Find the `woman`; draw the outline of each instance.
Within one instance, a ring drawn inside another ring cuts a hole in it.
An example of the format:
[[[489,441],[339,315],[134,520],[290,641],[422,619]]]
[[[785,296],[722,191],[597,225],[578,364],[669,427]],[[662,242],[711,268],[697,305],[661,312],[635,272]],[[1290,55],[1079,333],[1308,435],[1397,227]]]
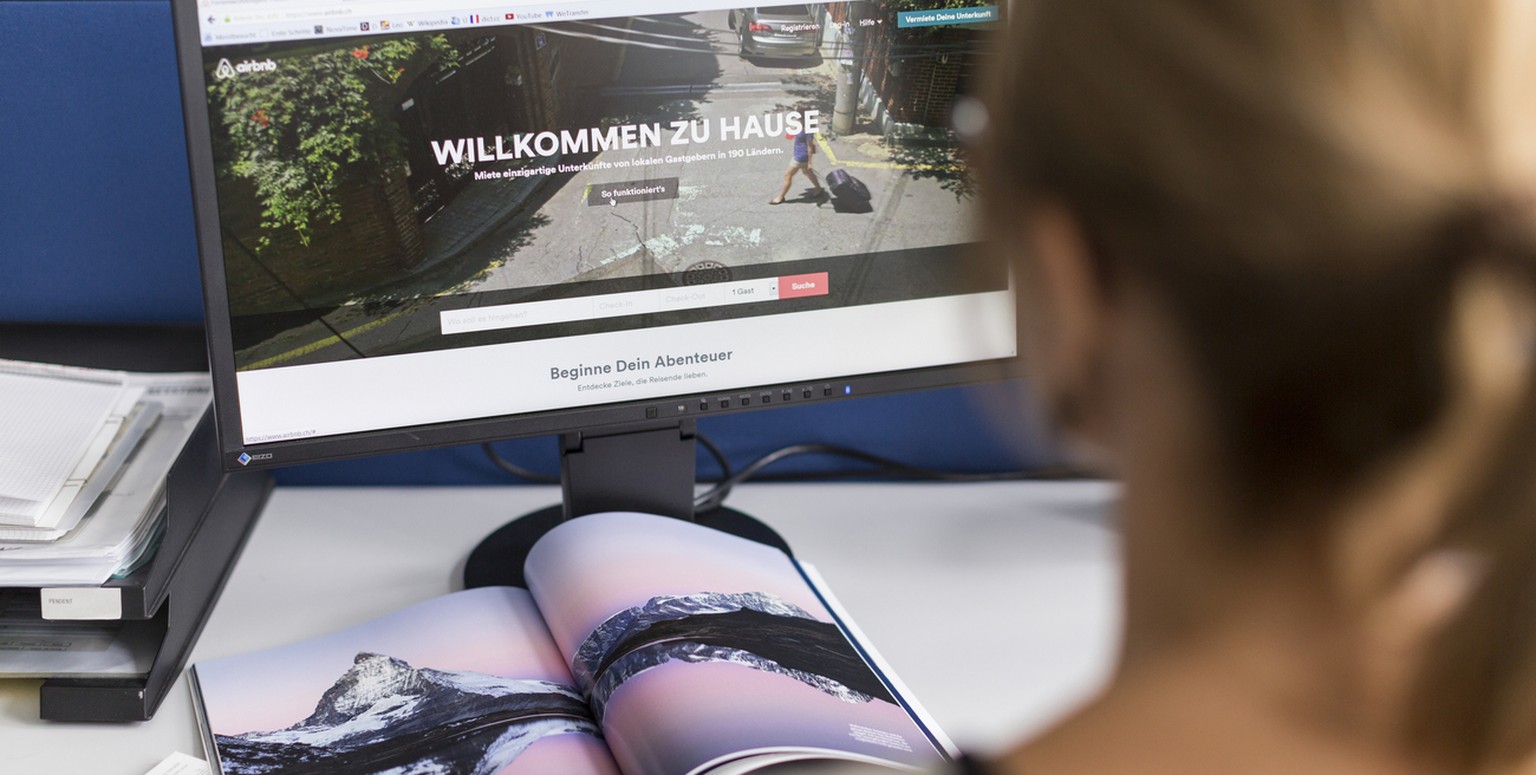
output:
[[[1530,45],[1529,2],[1424,0],[1063,0],[1018,5],[990,113],[986,169],[993,243],[1031,247],[1016,263],[1030,315],[1036,383],[1067,430],[1108,457],[1124,482],[1126,628],[1120,665],[1107,692],[1051,732],[1003,757],[995,770],[1046,775],[1085,773],[1299,773],[1518,772],[1536,769],[1536,399],[1531,369],[1536,247],[1516,154],[1536,129],[1505,110],[1527,102],[1506,89],[1536,75],[1504,58]]]
[[[1536,246],[1528,200],[1531,125],[1510,111],[1535,104],[1536,68],[1511,61],[1531,47],[1533,3],[1522,0],[1028,0],[1014,3],[990,104],[983,165],[991,243],[1014,250],[1034,383],[1065,432],[1110,464],[1123,483],[1126,624],[1120,662],[1105,692],[1050,731],[977,769],[1032,775],[1259,773],[1536,773],[1536,390],[1530,362],[1536,347]]]
[[[769,201],[770,205],[783,204],[792,186],[796,173],[802,174],[810,181],[814,188],[811,198],[818,201],[825,191],[813,166],[813,159],[816,152],[816,132],[806,129],[792,136],[793,141],[791,162],[784,175],[782,186],[777,195]],[[800,107],[802,113],[806,107]]]

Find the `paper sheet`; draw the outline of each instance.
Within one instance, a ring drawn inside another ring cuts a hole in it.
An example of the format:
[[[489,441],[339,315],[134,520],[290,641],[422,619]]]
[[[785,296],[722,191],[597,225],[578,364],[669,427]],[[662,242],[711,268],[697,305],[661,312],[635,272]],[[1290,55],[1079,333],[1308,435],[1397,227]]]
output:
[[[87,455],[90,466],[82,465],[59,492],[46,502],[30,527],[18,526],[0,529],[0,540],[10,537],[19,538],[24,531],[37,531],[32,540],[53,540],[64,535],[75,527],[120,473],[124,464],[145,436],[159,421],[161,410],[159,403],[138,401],[143,390],[135,389],[124,398],[135,403],[124,408],[120,414],[115,412],[102,429],[102,436]]]
[[[169,756],[145,775],[210,775],[211,771],[209,764],[205,761],[176,751]]]
[[[129,386],[110,372],[93,375],[88,372],[50,375],[0,364],[0,471],[0,523],[35,525],[55,495],[73,480],[82,480],[92,472],[118,430],[110,425],[113,417],[122,417],[136,403],[143,389]]]

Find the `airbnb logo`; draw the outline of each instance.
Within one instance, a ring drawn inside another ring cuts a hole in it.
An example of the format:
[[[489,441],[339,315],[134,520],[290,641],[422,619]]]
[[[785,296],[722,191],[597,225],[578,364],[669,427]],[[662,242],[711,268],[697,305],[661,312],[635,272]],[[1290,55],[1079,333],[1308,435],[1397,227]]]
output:
[[[272,72],[277,70],[277,64],[272,58],[260,61],[254,60],[246,60],[234,66],[227,58],[220,60],[215,70],[215,76],[223,81],[234,78],[238,75],[261,72]]]

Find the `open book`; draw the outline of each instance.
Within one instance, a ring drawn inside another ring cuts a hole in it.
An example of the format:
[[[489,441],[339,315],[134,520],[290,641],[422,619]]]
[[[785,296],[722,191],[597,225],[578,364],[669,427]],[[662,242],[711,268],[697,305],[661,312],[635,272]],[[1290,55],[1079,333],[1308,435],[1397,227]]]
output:
[[[565,521],[537,542],[524,568],[530,589],[495,587],[455,592],[335,634],[276,649],[200,663],[193,670],[193,688],[212,763],[226,775],[294,773],[567,773],[571,775],[671,775],[745,772],[797,758],[843,759],[914,769],[944,762],[951,746],[856,638],[811,571],[776,549],[677,519],[614,512]]]

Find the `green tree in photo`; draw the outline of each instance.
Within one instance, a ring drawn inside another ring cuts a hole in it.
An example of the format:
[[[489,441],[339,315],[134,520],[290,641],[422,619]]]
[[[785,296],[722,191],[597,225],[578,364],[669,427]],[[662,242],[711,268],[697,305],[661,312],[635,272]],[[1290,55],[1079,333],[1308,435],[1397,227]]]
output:
[[[387,40],[281,58],[275,71],[245,73],[232,78],[211,80],[208,89],[224,126],[215,129],[215,140],[221,144],[219,175],[252,180],[262,207],[262,247],[270,244],[272,231],[291,228],[306,246],[317,225],[338,223],[343,215],[336,196],[341,182],[352,174],[376,174],[403,160],[403,138],[394,116],[405,89],[419,77],[440,68],[457,66],[459,53],[443,36]]]

